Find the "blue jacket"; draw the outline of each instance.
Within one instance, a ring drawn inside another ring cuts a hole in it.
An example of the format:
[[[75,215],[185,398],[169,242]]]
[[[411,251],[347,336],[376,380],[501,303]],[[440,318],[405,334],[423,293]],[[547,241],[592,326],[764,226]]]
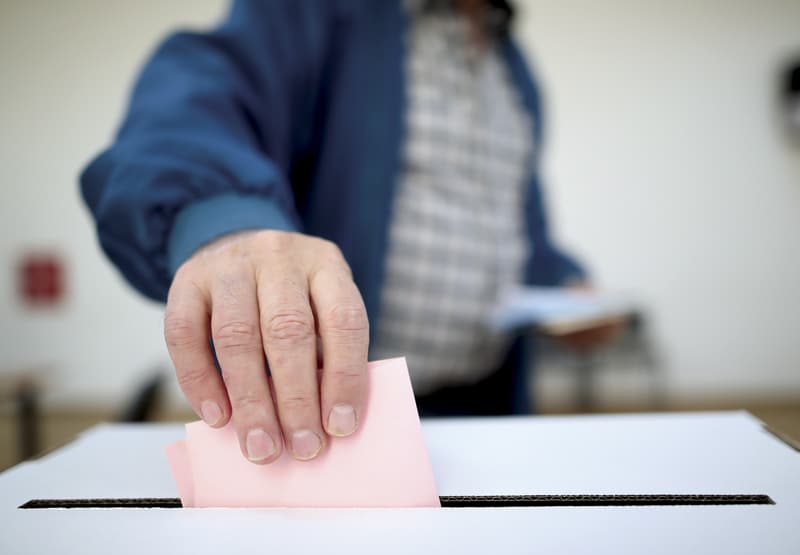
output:
[[[113,144],[93,161],[81,175],[82,194],[96,219],[100,245],[134,287],[147,296],[163,302],[175,270],[199,246],[223,234],[252,227],[297,230],[335,241],[348,261],[372,321],[376,321],[392,201],[402,162],[405,104],[404,39],[408,21],[401,0],[239,0],[221,26],[208,33],[180,32],[169,37],[157,50],[140,75],[131,97],[129,110]],[[582,273],[577,265],[551,245],[537,174],[530,175],[527,203],[527,226],[533,253],[527,265],[527,282],[552,286]],[[535,144],[541,145],[542,125],[538,91],[517,47],[508,37],[500,44],[514,81],[534,122]]]

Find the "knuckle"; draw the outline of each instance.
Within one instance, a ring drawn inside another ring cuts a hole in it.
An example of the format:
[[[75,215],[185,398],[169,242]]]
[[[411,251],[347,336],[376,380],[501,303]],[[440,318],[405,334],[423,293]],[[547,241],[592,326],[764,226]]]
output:
[[[176,270],[168,292],[168,299],[173,295],[175,291],[181,288],[183,283],[186,279],[186,274],[191,272],[190,268],[192,257],[182,263]]]
[[[248,295],[249,289],[252,283],[252,278],[241,272],[241,268],[236,268],[233,270],[225,271],[221,271],[216,278],[215,297],[215,303],[232,311],[243,310],[246,306],[250,299]]]
[[[274,230],[265,230],[258,233],[257,239],[262,246],[266,249],[273,252],[283,252],[289,249],[293,238],[291,233]]]
[[[164,335],[168,347],[177,349],[197,347],[202,340],[197,333],[195,325],[190,319],[176,315],[166,314],[164,321]]]
[[[292,395],[289,395],[280,400],[281,412],[309,413],[316,408],[314,400],[309,395],[296,394]]]
[[[305,311],[298,309],[284,309],[276,312],[268,317],[264,327],[267,335],[270,341],[292,345],[306,342],[314,336],[314,325],[310,314]]]
[[[254,393],[245,392],[231,397],[231,403],[233,408],[238,411],[256,409],[261,410],[266,407],[266,400],[254,394]]]
[[[328,372],[328,378],[338,387],[354,387],[358,386],[363,382],[364,374],[354,370],[340,369]]]
[[[368,330],[368,321],[363,307],[356,304],[337,304],[330,309],[328,313],[328,324],[332,331],[351,332],[364,332]]]
[[[203,385],[208,380],[208,375],[205,369],[191,368],[190,369],[176,372],[177,380],[180,387],[185,392],[194,390]]]
[[[341,266],[350,270],[346,263],[343,255],[338,245],[328,240],[320,239],[318,245],[318,251],[320,256],[320,260],[324,265]]]
[[[189,259],[178,268],[168,290],[166,308],[166,315],[174,314],[178,315],[179,311],[176,307],[176,300],[182,298],[192,298],[204,301],[206,297],[205,274],[202,270],[197,270],[193,259]]]
[[[177,268],[171,285],[171,289],[186,287],[188,284],[192,283],[194,277],[199,273],[198,268],[198,258],[197,253],[194,253]]]
[[[342,255],[340,248],[333,242],[329,240],[325,239],[319,239],[319,247],[323,255],[334,257],[341,257]]]
[[[214,344],[216,349],[227,352],[251,352],[261,349],[259,333],[257,326],[251,323],[243,321],[232,321],[221,325],[214,333]]]
[[[231,258],[246,257],[249,253],[249,246],[251,238],[254,232],[251,230],[245,230],[224,235],[210,242],[196,251],[189,261],[195,260],[198,261],[223,260]]]

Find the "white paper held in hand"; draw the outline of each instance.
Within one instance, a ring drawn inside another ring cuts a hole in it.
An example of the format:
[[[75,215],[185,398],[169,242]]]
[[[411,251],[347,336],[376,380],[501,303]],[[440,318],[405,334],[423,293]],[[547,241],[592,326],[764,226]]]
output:
[[[489,328],[502,331],[533,325],[555,333],[567,333],[593,327],[605,321],[628,315],[635,311],[635,306],[631,298],[621,295],[558,287],[515,287],[507,290],[500,294],[498,302],[489,316]]]

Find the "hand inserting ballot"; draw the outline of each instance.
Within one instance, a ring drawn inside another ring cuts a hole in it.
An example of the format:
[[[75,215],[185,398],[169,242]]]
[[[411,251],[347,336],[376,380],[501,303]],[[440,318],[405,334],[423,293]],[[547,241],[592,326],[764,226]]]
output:
[[[298,460],[309,460],[319,455],[329,436],[348,436],[357,429],[367,384],[368,321],[364,304],[341,252],[333,243],[301,234],[272,230],[256,230],[227,235],[201,248],[177,270],[169,292],[164,321],[165,338],[182,390],[195,411],[209,426],[222,427],[232,418],[244,457],[255,463],[271,463],[286,449]],[[211,340],[222,372],[218,372],[212,355]],[[271,375],[266,374],[265,355]]]

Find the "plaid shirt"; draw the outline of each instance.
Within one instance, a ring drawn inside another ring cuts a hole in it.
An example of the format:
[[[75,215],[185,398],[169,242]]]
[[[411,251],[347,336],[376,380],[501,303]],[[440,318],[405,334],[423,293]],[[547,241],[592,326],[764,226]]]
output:
[[[387,255],[385,284],[381,294],[381,306],[372,353],[377,358],[406,355],[416,394],[424,394],[446,385],[462,385],[478,381],[498,368],[510,343],[510,336],[490,331],[486,318],[501,289],[522,281],[524,263],[529,247],[524,229],[524,183],[533,165],[531,121],[511,81],[502,58],[491,42],[481,50],[470,37],[469,21],[453,11],[410,9],[412,17],[408,38],[406,139],[402,170],[393,207]]]

